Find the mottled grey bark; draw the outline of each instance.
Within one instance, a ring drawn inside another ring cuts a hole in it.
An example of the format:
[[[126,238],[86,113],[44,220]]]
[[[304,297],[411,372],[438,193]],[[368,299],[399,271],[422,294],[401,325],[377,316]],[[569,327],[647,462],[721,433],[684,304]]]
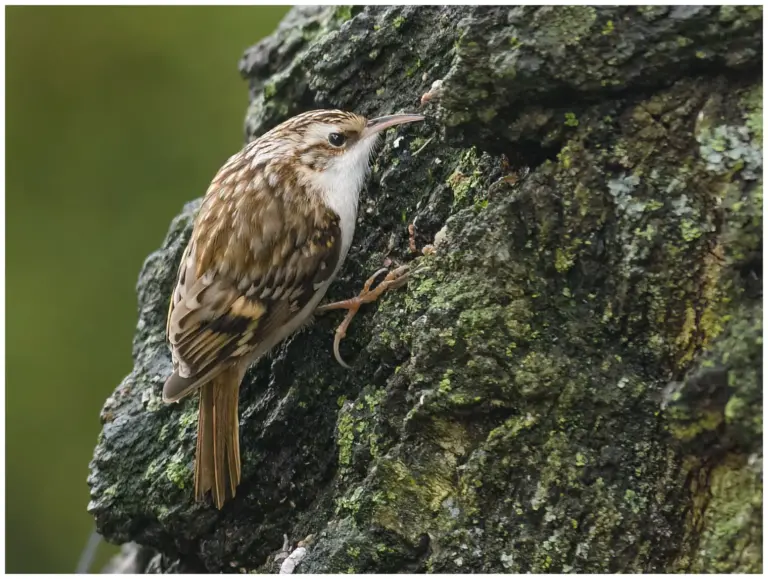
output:
[[[91,467],[91,512],[109,541],[139,543],[164,555],[153,558],[152,570],[274,570],[285,532],[294,542],[313,534],[298,572],[514,572],[761,571],[762,443],[762,216],[762,12],[760,7],[580,7],[431,7],[294,9],[276,34],[248,50],[239,65],[251,88],[246,137],[251,139],[291,115],[310,108],[337,107],[372,115],[415,110],[435,79],[443,79],[442,94],[424,106],[429,122],[402,128],[387,136],[362,203],[353,249],[329,298],[349,298],[384,260],[412,263],[410,284],[360,312],[341,348],[354,370],[345,372],[331,356],[332,333],[341,316],[329,314],[249,371],[240,394],[243,480],[235,500],[221,511],[192,501],[197,400],[166,407],[159,401],[162,384],[172,368],[163,335],[170,288],[198,203],[192,203],[176,218],[162,247],[148,258],[139,280],[139,323],[134,343],[135,368],[105,403],[103,428]],[[413,222],[419,249],[443,230],[433,256],[409,252],[408,227]]]

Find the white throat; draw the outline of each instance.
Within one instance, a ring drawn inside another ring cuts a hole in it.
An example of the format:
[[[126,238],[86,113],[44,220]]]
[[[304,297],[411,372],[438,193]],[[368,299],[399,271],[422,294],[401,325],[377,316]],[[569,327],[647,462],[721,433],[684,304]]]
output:
[[[363,187],[370,168],[369,161],[371,151],[377,140],[375,135],[363,141],[359,142],[350,150],[336,158],[320,175],[315,183],[322,192],[326,204],[339,215],[342,241],[339,265],[343,262],[351,245],[356,223],[360,192]]]

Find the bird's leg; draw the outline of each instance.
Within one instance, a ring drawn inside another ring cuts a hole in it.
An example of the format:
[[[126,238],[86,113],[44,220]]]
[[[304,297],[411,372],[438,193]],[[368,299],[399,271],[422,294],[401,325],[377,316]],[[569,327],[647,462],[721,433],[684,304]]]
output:
[[[376,301],[383,293],[391,289],[399,288],[407,282],[409,268],[406,264],[389,272],[382,282],[372,290],[370,289],[375,279],[388,270],[383,267],[366,280],[362,290],[358,296],[345,300],[324,305],[317,308],[317,314],[332,310],[343,309],[348,310],[344,319],[336,331],[334,341],[334,355],[337,361],[345,368],[350,368],[342,359],[339,352],[339,346],[342,339],[346,336],[346,332],[352,320],[362,305]]]

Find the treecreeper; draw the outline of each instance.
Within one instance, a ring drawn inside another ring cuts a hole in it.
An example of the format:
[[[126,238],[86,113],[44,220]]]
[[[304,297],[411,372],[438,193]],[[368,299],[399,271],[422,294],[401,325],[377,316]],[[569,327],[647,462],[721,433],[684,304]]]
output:
[[[174,371],[163,387],[163,401],[171,404],[200,389],[195,472],[195,497],[201,502],[210,490],[217,509],[234,496],[241,477],[238,408],[239,386],[248,367],[308,322],[316,311],[346,309],[349,313],[337,330],[334,346],[335,358],[346,367],[339,354],[339,343],[358,308],[408,280],[406,266],[391,271],[373,291],[369,288],[382,269],[368,280],[359,296],[317,308],[348,254],[355,228],[359,197],[370,168],[371,154],[384,129],[425,119],[409,113],[369,119],[353,113],[336,110],[318,110],[300,114],[280,124],[233,155],[218,172],[207,191],[195,221],[191,238],[182,256],[168,314],[166,335],[170,344]]]

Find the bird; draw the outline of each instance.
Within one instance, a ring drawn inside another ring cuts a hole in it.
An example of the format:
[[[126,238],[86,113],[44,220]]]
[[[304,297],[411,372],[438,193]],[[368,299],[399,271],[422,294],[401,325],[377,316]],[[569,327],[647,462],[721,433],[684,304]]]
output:
[[[173,404],[199,390],[199,410],[194,477],[195,500],[204,501],[208,491],[218,509],[235,496],[241,477],[238,406],[240,384],[248,367],[309,322],[344,262],[351,245],[357,218],[359,197],[366,180],[377,141],[387,128],[425,120],[417,114],[394,114],[371,119],[348,111],[323,109],[300,113],[273,128],[229,158],[216,174],[206,192],[181,259],[167,317],[166,338],[170,346],[173,372],[163,386],[162,400]],[[369,286],[382,270],[371,276],[358,297],[324,306],[319,311],[347,309],[349,314],[336,334],[333,351],[339,363],[338,344],[359,305],[375,300],[382,292],[402,284],[408,273],[397,267],[372,291]]]

